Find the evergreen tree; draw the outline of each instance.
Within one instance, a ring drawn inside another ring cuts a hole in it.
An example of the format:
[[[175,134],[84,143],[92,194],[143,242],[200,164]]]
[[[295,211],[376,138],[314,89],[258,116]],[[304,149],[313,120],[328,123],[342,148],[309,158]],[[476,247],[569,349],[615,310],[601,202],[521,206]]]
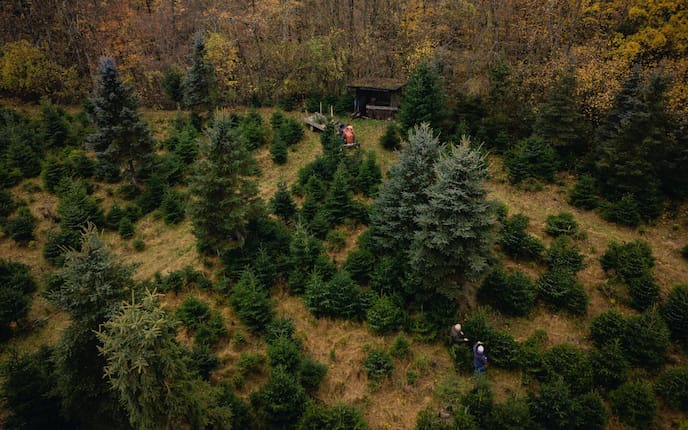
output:
[[[139,115],[137,108],[137,101],[131,90],[125,86],[116,67],[113,59],[109,57],[102,57],[99,62],[98,77],[95,90],[91,100],[91,108],[89,112],[91,120],[96,127],[96,131],[89,135],[87,139],[91,148],[95,150],[97,158],[109,163],[120,164],[126,164],[132,183],[137,185],[135,162],[149,159],[152,153],[152,139],[148,128]]]
[[[278,135],[274,136],[272,144],[270,146],[270,153],[272,161],[277,164],[281,165],[287,162],[288,153],[288,149],[285,141]]]
[[[291,291],[295,293],[300,293],[304,291],[310,273],[313,269],[316,263],[317,258],[323,251],[323,247],[321,242],[309,234],[308,230],[301,223],[297,224],[289,247],[290,253],[289,259],[291,270],[289,275],[288,284]]]
[[[274,312],[266,288],[261,284],[251,270],[245,270],[239,282],[234,286],[230,300],[241,321],[247,326],[253,330],[259,331],[263,330],[268,323],[272,321]]]
[[[585,119],[577,107],[575,98],[576,82],[575,76],[572,71],[567,71],[560,76],[558,80],[550,89],[544,102],[540,105],[534,126],[534,133],[541,137],[557,151],[562,159],[566,160],[568,165],[575,160],[571,157],[581,154],[585,148],[585,138],[587,134],[584,129]]]
[[[105,361],[98,353],[98,341],[95,334],[99,327],[116,312],[122,300],[129,296],[135,284],[131,277],[133,269],[116,260],[100,239],[94,226],[90,225],[82,234],[81,251],[68,251],[65,256],[65,267],[57,273],[58,284],[48,292],[48,301],[69,314],[72,324],[63,334],[54,354],[59,392],[63,399],[63,406],[68,416],[90,429],[98,423],[112,423],[113,428],[121,421],[122,415],[117,402],[103,377]]]
[[[163,218],[166,224],[177,224],[183,220],[185,216],[184,196],[179,192],[171,188],[170,188],[165,191],[160,205],[160,209],[163,214]]]
[[[51,193],[55,193],[62,180],[68,173],[67,167],[61,158],[55,155],[49,155],[44,159],[42,174],[41,174],[45,190]]]
[[[351,195],[352,194],[350,182],[351,182],[346,165],[342,162],[338,166],[336,171],[325,201],[325,208],[327,211],[328,217],[333,224],[340,224],[345,218],[349,216],[352,202]]]
[[[386,129],[385,133],[381,136],[380,141],[380,145],[385,149],[389,150],[393,150],[398,149],[401,142],[401,138],[399,135],[399,131],[397,126],[395,122],[390,122]]]
[[[29,272],[29,267],[21,263],[3,260],[0,260],[0,333],[7,329],[10,323],[17,321],[25,317],[28,313],[31,304],[32,294],[36,289],[36,284]]]
[[[258,414],[265,422],[268,428],[284,429],[293,427],[304,412],[306,408],[307,397],[303,388],[299,383],[296,377],[288,372],[281,366],[272,370],[270,378],[267,383],[252,395],[252,402],[257,408]]]
[[[484,158],[479,151],[470,147],[470,141],[466,138],[457,146],[453,146],[449,154],[441,156],[435,168],[436,182],[427,190],[428,202],[420,206],[416,220],[419,229],[415,234],[411,255],[411,265],[417,273],[422,274],[427,286],[433,288],[449,296],[454,296],[464,281],[480,274],[487,266],[494,240],[492,230],[495,222],[493,218],[491,205],[487,200],[487,192],[483,184],[487,176],[487,166]]]
[[[5,221],[2,226],[3,232],[11,239],[23,245],[27,244],[35,238],[34,233],[35,227],[35,219],[28,207],[22,206],[17,210],[16,214]]]
[[[666,304],[662,307],[662,313],[673,336],[678,339],[688,339],[688,284],[674,286],[671,290],[667,298]]]
[[[169,100],[176,104],[178,110],[184,97],[183,86],[183,73],[179,67],[172,65],[167,68],[163,77],[162,84],[164,92]]]
[[[270,202],[270,205],[273,213],[282,219],[286,222],[294,218],[296,214],[296,206],[287,188],[286,184],[282,179],[278,183],[278,188]]]
[[[119,223],[118,228],[118,233],[122,239],[129,239],[133,237],[135,229],[134,225],[129,217],[122,217]]]
[[[139,302],[126,303],[97,333],[98,339],[103,345],[99,349],[106,360],[105,373],[110,384],[117,393],[126,411],[133,428],[145,430],[188,428],[230,429],[231,410],[218,404],[218,393],[205,382],[201,380],[189,369],[183,348],[177,342],[175,325],[160,306],[156,296],[148,294]]]
[[[399,163],[390,169],[387,180],[379,191],[371,210],[371,233],[375,244],[385,250],[392,252],[407,250],[415,233],[419,228],[417,221],[420,206],[428,201],[427,190],[435,181],[434,165],[439,157],[441,146],[438,138],[426,123],[409,132],[408,141],[401,151]]]
[[[207,57],[205,42],[202,34],[198,33],[195,37],[192,57],[192,65],[188,70],[183,83],[183,99],[186,106],[198,115],[211,112],[213,108],[213,94],[215,82],[215,73],[212,64]]]
[[[597,185],[594,177],[586,174],[581,176],[569,193],[569,203],[576,207],[588,210],[595,209],[599,204],[599,200],[597,196]]]
[[[616,98],[614,106],[603,122],[596,137],[597,141],[596,173],[604,195],[613,201],[617,201],[627,194],[633,195],[638,203],[642,218],[649,219],[657,217],[661,212],[661,183],[666,180],[671,181],[671,172],[665,169],[665,164],[678,147],[676,137],[673,133],[676,126],[666,107],[666,98],[667,84],[665,79],[659,76],[654,76],[646,80],[641,79],[639,73],[634,71],[625,83]]]
[[[365,160],[360,165],[356,179],[357,188],[364,194],[368,196],[371,196],[375,194],[382,179],[382,175],[380,167],[376,162],[376,156],[374,151],[367,151]]]
[[[403,132],[407,131],[413,127],[423,123],[428,123],[434,130],[440,130],[446,114],[445,92],[443,88],[442,79],[436,66],[423,62],[416,67],[404,89],[402,98],[397,115],[397,119]]]
[[[94,198],[88,195],[84,184],[80,182],[71,182],[61,192],[58,204],[57,211],[61,218],[60,225],[64,230],[78,231],[90,222],[101,226],[103,222],[102,210],[98,205]]]
[[[322,157],[323,168],[321,172],[323,176],[320,178],[326,181],[331,180],[338,166],[346,158],[342,145],[341,137],[336,134],[334,125],[332,122],[328,122],[320,137],[321,144],[323,152]]]
[[[251,178],[257,170],[255,161],[237,135],[237,130],[231,126],[229,118],[222,117],[216,118],[208,133],[209,143],[202,148],[203,158],[198,162],[189,187],[190,198],[189,211],[199,249],[205,252],[220,252],[229,248],[240,246],[244,243],[249,222],[259,214],[262,205],[257,193],[257,186]]]
[[[45,145],[49,148],[56,148],[64,146],[67,141],[69,133],[69,128],[65,116],[65,112],[48,101],[42,101],[41,106],[41,111],[42,133]]]

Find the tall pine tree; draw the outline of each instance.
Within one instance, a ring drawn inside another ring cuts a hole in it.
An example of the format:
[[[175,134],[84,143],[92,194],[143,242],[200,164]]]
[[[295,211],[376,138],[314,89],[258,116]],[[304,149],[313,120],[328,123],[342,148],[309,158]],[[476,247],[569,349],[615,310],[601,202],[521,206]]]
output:
[[[584,116],[577,108],[575,99],[576,81],[574,74],[569,71],[560,76],[559,80],[550,89],[544,102],[540,105],[534,126],[534,132],[541,137],[555,149],[567,164],[573,163],[573,156],[582,154],[586,148],[585,136],[587,136]]]
[[[638,71],[634,71],[617,96],[614,107],[607,116],[597,134],[597,150],[596,173],[604,195],[612,201],[620,200],[624,195],[631,194],[639,204],[640,213],[647,219],[656,217],[661,213],[662,207],[661,187],[663,182],[671,183],[670,170],[666,169],[668,159],[679,151],[675,133],[676,125],[666,107],[666,80],[657,74],[643,81]]]
[[[495,223],[490,203],[486,200],[487,192],[483,183],[487,176],[486,161],[479,151],[470,147],[470,141],[466,138],[457,146],[452,147],[450,153],[442,156],[435,167],[436,181],[427,191],[428,202],[420,206],[416,220],[419,229],[415,234],[411,252],[411,263],[414,270],[422,276],[427,285],[450,297],[454,296],[464,281],[480,274],[487,266],[493,243],[492,227]]]
[[[397,116],[402,131],[405,132],[413,127],[422,123],[428,123],[434,130],[439,130],[446,115],[445,93],[442,84],[442,79],[436,66],[423,62],[417,66],[404,89],[402,98]]]
[[[183,96],[184,104],[195,113],[199,115],[212,111],[213,107],[213,93],[215,82],[215,75],[213,66],[207,57],[205,42],[202,34],[198,33],[195,37],[192,57],[192,65],[188,70],[183,83]]]
[[[375,245],[389,252],[408,250],[414,234],[417,229],[418,206],[428,202],[427,190],[435,181],[434,165],[438,158],[442,147],[438,138],[427,124],[423,124],[409,133],[408,141],[402,148],[399,163],[390,169],[387,180],[380,189],[371,210],[371,232]]]
[[[156,296],[148,293],[142,300],[124,304],[117,314],[100,329],[97,335],[103,346],[99,349],[106,360],[105,374],[110,384],[117,393],[127,413],[132,427],[143,430],[193,428],[230,429],[231,412],[228,407],[221,407],[218,403],[218,393],[196,375],[189,367],[189,361],[183,349],[176,340],[176,325],[160,306]]]
[[[91,99],[90,117],[97,130],[87,137],[88,144],[95,152],[98,158],[109,163],[120,164],[124,163],[127,167],[132,183],[138,186],[135,163],[145,160],[149,160],[152,154],[152,139],[147,125],[142,121],[137,110],[137,101],[131,90],[123,84],[119,73],[112,58],[108,57],[102,57],[99,64],[98,77],[94,94]]]
[[[131,277],[134,269],[119,262],[105,246],[98,236],[96,228],[91,223],[82,236],[81,251],[66,252],[64,268],[58,274],[59,286],[48,292],[48,301],[69,314],[72,324],[63,334],[54,354],[55,366],[59,392],[63,399],[63,408],[67,416],[79,423],[81,428],[99,428],[107,422],[107,428],[117,428],[121,427],[122,412],[112,392],[103,378],[105,361],[98,353],[98,342],[95,333],[104,322],[113,315],[120,304],[130,293],[135,284]]]
[[[197,239],[199,250],[218,253],[224,250],[240,246],[244,243],[249,222],[259,214],[263,204],[257,194],[257,184],[250,178],[257,173],[256,163],[240,137],[236,128],[232,126],[230,119],[225,117],[217,117],[207,133],[209,142],[202,147],[202,158],[197,164],[189,187],[190,195],[189,211],[193,225],[193,232]]]

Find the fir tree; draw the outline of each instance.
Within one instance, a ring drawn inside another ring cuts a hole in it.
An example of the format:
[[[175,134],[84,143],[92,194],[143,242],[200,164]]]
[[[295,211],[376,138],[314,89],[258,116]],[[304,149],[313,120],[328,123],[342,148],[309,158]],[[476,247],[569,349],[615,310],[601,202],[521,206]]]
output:
[[[23,264],[4,260],[0,260],[0,333],[8,328],[9,324],[24,318],[27,314],[31,304],[32,294],[36,288],[36,284],[29,271],[29,267]]]
[[[270,153],[272,161],[277,164],[281,165],[287,162],[288,151],[286,143],[283,138],[278,135],[274,136],[272,144],[270,146]]]
[[[65,267],[57,273],[58,285],[48,292],[48,299],[51,303],[69,314],[72,324],[63,334],[54,354],[59,392],[63,399],[63,406],[68,415],[87,427],[94,425],[94,420],[117,423],[122,417],[118,404],[103,377],[105,361],[98,353],[98,342],[95,333],[103,323],[115,313],[123,299],[129,296],[135,284],[131,277],[133,271],[132,267],[124,265],[113,256],[100,239],[94,226],[90,225],[82,234],[81,251],[68,251],[65,256]]]
[[[55,148],[64,146],[66,144],[69,132],[68,124],[65,118],[65,113],[62,109],[58,108],[48,101],[43,101],[41,104],[42,128],[44,143],[48,148]]]
[[[60,225],[63,229],[68,230],[78,231],[89,222],[99,225],[103,224],[103,217],[102,210],[98,205],[94,198],[88,195],[85,186],[80,182],[71,182],[62,192],[58,204],[57,211],[61,218]]]
[[[179,192],[170,188],[164,193],[160,208],[160,209],[163,214],[163,218],[166,224],[177,224],[183,220],[185,216],[184,196]]]
[[[237,284],[233,288],[230,302],[237,313],[241,321],[252,330],[261,331],[272,321],[274,312],[265,287],[261,285],[252,271],[246,270]]]
[[[125,304],[97,333],[98,339],[103,345],[99,349],[106,360],[105,374],[111,386],[117,393],[127,413],[131,427],[140,429],[205,428],[228,429],[231,412],[227,407],[220,407],[218,403],[218,393],[195,375],[189,367],[183,348],[177,342],[175,325],[160,306],[156,296],[148,294],[139,302],[133,301]]]
[[[193,232],[198,242],[199,249],[205,252],[220,252],[228,248],[240,246],[244,243],[249,222],[259,214],[262,203],[257,195],[257,187],[254,181],[249,178],[256,173],[255,161],[237,135],[237,130],[232,127],[228,118],[221,117],[215,119],[213,125],[208,131],[209,144],[203,147],[203,157],[197,165],[189,187],[190,196],[189,211],[193,227]]]
[[[204,38],[199,32],[195,37],[192,57],[192,65],[188,70],[183,83],[183,96],[184,104],[196,114],[207,113],[213,110],[213,102],[212,98],[215,82],[215,76],[213,67],[207,56]]]
[[[294,218],[296,214],[296,206],[287,188],[286,184],[282,179],[278,183],[278,188],[270,202],[270,205],[273,213],[282,219],[286,222]]]
[[[420,205],[428,202],[427,189],[435,182],[434,165],[439,156],[441,148],[439,140],[427,124],[423,124],[409,133],[408,142],[401,152],[399,163],[390,169],[387,180],[379,191],[378,195],[373,204],[370,217],[372,236],[376,245],[388,251],[394,252],[408,249],[414,234],[419,228],[417,222]]]
[[[310,273],[314,268],[317,258],[323,251],[323,247],[321,242],[309,234],[308,230],[300,222],[296,227],[289,248],[290,252],[289,261],[291,268],[289,276],[288,283],[290,290],[295,293],[303,293]]]
[[[322,157],[324,166],[321,174],[325,175],[321,179],[328,181],[332,178],[338,166],[345,158],[344,150],[343,150],[341,138],[335,132],[335,128],[332,122],[329,121],[322,133],[320,139],[323,152]]]
[[[436,67],[424,62],[417,66],[405,87],[397,115],[397,119],[403,132],[405,132],[413,127],[422,123],[428,123],[434,130],[439,130],[446,115],[445,93],[442,84],[442,79]]]
[[[567,71],[560,76],[558,80],[550,89],[544,102],[540,105],[534,126],[534,132],[552,146],[569,165],[573,161],[572,157],[581,154],[585,148],[585,138],[587,134],[584,129],[585,121],[583,115],[576,106],[575,94],[576,86],[575,76],[572,71]]]
[[[329,218],[333,224],[340,224],[349,214],[351,206],[351,190],[350,179],[345,163],[340,163],[334,175],[333,181],[328,192],[325,202],[325,207]]]
[[[677,140],[672,132],[676,126],[666,107],[666,80],[660,76],[654,76],[647,80],[642,80],[638,72],[634,71],[617,96],[614,106],[603,122],[596,137],[597,141],[596,173],[604,195],[614,202],[626,194],[632,194],[638,203],[640,212],[643,218],[649,219],[657,217],[661,212],[661,181],[670,180],[671,172],[664,168],[667,159],[676,152]]]
[[[365,195],[370,196],[375,194],[382,179],[382,175],[380,167],[376,162],[376,156],[374,151],[367,151],[365,160],[360,165],[356,179],[357,188]]]
[[[399,131],[397,126],[395,122],[391,122],[387,127],[385,132],[380,139],[380,145],[385,149],[389,150],[393,150],[398,149],[401,142],[401,138],[399,135]]]
[[[178,109],[184,97],[183,86],[183,72],[176,66],[172,65],[167,68],[163,77],[162,84],[164,92],[168,99],[174,103]]]
[[[415,234],[411,252],[411,264],[416,272],[423,275],[428,287],[435,288],[442,293],[453,296],[464,281],[480,274],[487,266],[493,242],[492,230],[494,223],[491,206],[487,199],[487,192],[483,184],[487,176],[487,166],[484,158],[479,151],[470,147],[470,141],[466,138],[457,146],[452,147],[448,155],[441,156],[435,168],[436,182],[427,190],[428,202],[420,207],[416,220],[419,229]]]
[[[118,229],[119,236],[123,239],[129,239],[133,237],[134,233],[134,225],[131,220],[127,217],[122,217],[119,224]]]
[[[41,175],[43,181],[44,189],[49,192],[52,193],[56,192],[59,185],[62,180],[68,173],[67,167],[61,158],[54,155],[49,155],[45,158]]]
[[[112,58],[108,57],[102,57],[99,64],[98,75],[95,91],[91,100],[90,119],[96,127],[96,131],[88,136],[88,142],[91,148],[95,150],[97,158],[109,163],[126,164],[132,183],[137,185],[135,162],[149,159],[152,153],[152,139],[148,128],[139,116],[136,99],[131,90],[124,85]]]
[[[569,203],[576,207],[588,210],[595,209],[599,204],[599,200],[597,196],[597,185],[594,177],[587,175],[582,175],[576,183],[569,193]]]

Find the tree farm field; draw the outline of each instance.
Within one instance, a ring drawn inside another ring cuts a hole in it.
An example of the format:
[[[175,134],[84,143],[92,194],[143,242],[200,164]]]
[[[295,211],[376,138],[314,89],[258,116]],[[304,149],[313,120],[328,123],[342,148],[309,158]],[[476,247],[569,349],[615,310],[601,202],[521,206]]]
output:
[[[272,289],[271,300],[275,303],[278,316],[292,318],[306,354],[329,367],[315,397],[326,404],[345,402],[360,408],[372,429],[411,429],[419,412],[430,405],[438,409],[444,406],[440,387],[453,384],[455,389],[465,394],[473,384],[472,374],[456,370],[443,339],[431,342],[416,340],[409,334],[411,349],[406,357],[395,359],[395,369],[391,376],[381,381],[369,380],[362,366],[367,351],[378,346],[389,348],[398,333],[382,336],[374,335],[365,323],[314,317],[300,298],[289,294],[285,284]],[[490,325],[510,333],[518,343],[528,338],[537,330],[546,330],[548,345],[570,343],[585,349],[591,346],[587,336],[589,320],[610,309],[622,309],[617,304],[625,299],[617,286],[611,285],[598,261],[611,241],[626,242],[641,239],[650,243],[656,259],[654,273],[664,298],[670,287],[688,281],[688,263],[680,255],[681,246],[688,242],[688,208],[683,204],[674,220],[665,217],[636,231],[602,220],[597,213],[577,209],[567,203],[567,193],[574,181],[564,175],[536,190],[528,191],[509,185],[500,156],[489,155],[490,177],[486,184],[490,198],[506,204],[510,216],[521,212],[530,218],[528,232],[548,244],[551,240],[545,233],[546,217],[562,212],[572,212],[580,227],[579,247],[587,266],[577,275],[590,299],[587,315],[581,318],[552,312],[539,305],[528,317],[510,318],[489,310]],[[130,241],[121,239],[116,233],[104,232],[102,238],[125,262],[136,265],[135,280],[146,280],[158,273],[164,275],[190,266],[211,276],[222,265],[217,257],[202,255],[197,251],[191,223],[187,220],[175,225],[166,225],[154,211],[136,222],[137,237],[145,243],[145,251],[136,251]],[[219,367],[212,372],[211,381],[229,380],[236,372],[237,362],[242,353],[262,354],[266,348],[265,341],[246,330],[224,296],[215,292],[184,291],[166,294],[163,304],[172,311],[190,294],[200,297],[221,313],[229,327],[229,333],[218,345]],[[0,237],[0,251],[3,257],[27,264],[38,279],[48,270],[40,251],[45,243],[48,232],[55,228],[56,197],[40,190],[40,180],[29,179],[14,187],[11,193],[25,200],[34,214],[40,214],[35,242],[26,247],[17,247],[8,238]],[[290,186],[296,182],[299,169],[321,155],[320,134],[307,130],[303,139],[289,150],[288,163],[275,165],[266,146],[253,153],[262,173],[258,180],[259,196],[267,202],[275,192],[279,180]],[[38,291],[28,317],[36,327],[29,334],[17,334],[3,347],[2,358],[8,357],[9,351],[32,352],[41,344],[54,344],[69,321],[65,315],[48,304]],[[384,176],[397,161],[398,153],[383,149],[378,143],[388,124],[384,121],[352,120],[363,151],[374,151]],[[487,373],[496,401],[503,401],[511,396],[526,397],[519,373],[490,367]],[[340,266],[366,228],[353,224],[338,227],[346,239],[346,245],[336,250],[328,250],[328,256]],[[177,113],[145,110],[143,115],[161,139],[167,124]],[[479,307],[474,294],[480,284],[468,283],[461,297],[459,315],[468,316]],[[103,207],[122,202],[115,194],[115,185],[97,184],[94,194]],[[265,369],[248,377],[238,391],[244,398],[266,380]],[[544,271],[534,263],[515,263],[508,260],[505,267],[518,267],[534,279]],[[183,343],[192,344],[189,336],[183,329],[177,337]],[[274,110],[262,107],[258,112],[267,120]],[[606,428],[623,428],[613,417]],[[669,420],[681,417],[670,411],[661,411]],[[285,114],[299,121],[304,114],[293,112]],[[238,336],[245,338],[241,344],[233,340]],[[673,359],[682,364],[683,357],[676,355]]]

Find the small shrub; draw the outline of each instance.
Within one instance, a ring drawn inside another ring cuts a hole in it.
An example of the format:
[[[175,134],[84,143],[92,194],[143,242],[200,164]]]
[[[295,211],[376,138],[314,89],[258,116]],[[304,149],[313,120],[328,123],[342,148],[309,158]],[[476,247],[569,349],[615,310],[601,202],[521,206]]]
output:
[[[261,286],[253,273],[247,270],[244,273],[238,283],[234,286],[230,299],[230,303],[234,308],[242,322],[253,330],[260,331],[272,320],[274,312],[266,290]]]
[[[288,155],[288,148],[286,143],[281,137],[275,136],[273,142],[270,146],[270,153],[272,161],[276,164],[281,165],[286,164]]]
[[[241,353],[237,362],[236,366],[238,372],[242,375],[246,376],[252,374],[258,374],[262,373],[266,358],[264,355],[256,353]]]
[[[490,386],[484,378],[479,378],[474,386],[466,394],[461,401],[461,403],[476,420],[480,426],[486,426],[494,406],[493,392]]]
[[[125,216],[125,212],[117,204],[113,204],[111,208],[105,216],[104,222],[106,227],[112,230],[117,230],[119,227],[120,220]]]
[[[554,237],[565,236],[575,236],[579,231],[579,227],[572,214],[568,212],[563,212],[556,215],[551,215],[547,217],[546,224],[546,233]]]
[[[604,430],[607,423],[609,414],[602,400],[599,395],[593,392],[590,392],[575,398],[573,406],[574,424],[574,428],[578,430]]]
[[[367,321],[369,326],[374,333],[380,335],[395,331],[401,330],[404,325],[405,315],[402,309],[390,298],[386,296],[382,296],[377,298],[371,307],[367,311]]]
[[[504,224],[499,242],[506,254],[517,260],[525,260],[527,261],[539,259],[544,249],[544,245],[537,239],[526,232],[529,220],[524,214],[518,214],[509,218]]]
[[[14,216],[6,220],[2,227],[5,234],[11,239],[21,244],[27,244],[35,238],[34,234],[35,226],[35,219],[28,207],[20,207]]]
[[[122,239],[129,239],[133,237],[134,233],[134,225],[131,220],[127,217],[123,217],[120,221],[118,228],[118,233]]]
[[[519,346],[511,335],[504,331],[492,331],[484,340],[485,345],[490,362],[490,364],[500,368],[511,369],[515,369],[519,363],[519,357],[521,352]]]
[[[688,284],[678,285],[673,287],[668,296],[665,304],[662,309],[662,314],[672,335],[678,339],[688,339]]]
[[[681,255],[684,259],[688,260],[688,245],[685,245],[681,250]]]
[[[296,424],[306,408],[307,397],[305,392],[295,376],[291,374],[282,368],[279,367],[272,370],[270,380],[251,395],[251,400],[260,418],[264,420],[270,428],[288,428]]]
[[[648,272],[641,276],[640,277],[632,278],[627,281],[631,303],[630,304],[635,310],[643,311],[658,303],[660,298],[660,292],[659,287],[656,283],[651,273]]]
[[[545,181],[550,182],[554,180],[554,175],[557,170],[560,163],[553,148],[541,138],[536,136],[532,136],[518,141],[515,146],[506,152],[504,156],[504,164],[508,173],[510,181],[515,184],[520,182],[527,178],[541,179]]]
[[[294,218],[296,214],[296,206],[290,194],[284,181],[279,180],[277,190],[270,201],[270,207],[273,214],[274,214],[286,222]]]
[[[390,376],[394,370],[394,364],[390,355],[384,349],[376,348],[368,353],[363,363],[363,367],[369,379],[374,380],[382,379]]]
[[[313,402],[308,405],[297,427],[297,430],[320,430],[324,429],[339,430],[369,430],[369,427],[359,410],[351,406],[344,404],[336,404],[332,406],[321,405]]]
[[[267,352],[269,365],[274,368],[280,366],[284,368],[287,372],[296,373],[300,367],[302,359],[302,353],[298,346],[291,339],[284,337],[279,337],[268,345]]]
[[[135,239],[132,244],[133,247],[135,251],[140,252],[142,252],[145,248],[145,242],[141,239]]]
[[[54,266],[61,267],[64,263],[64,251],[67,249],[80,249],[81,240],[81,236],[79,232],[71,230],[61,230],[57,232],[50,232],[48,235],[47,241],[43,250],[43,257]]]
[[[200,300],[194,296],[188,296],[175,312],[176,317],[188,328],[192,329],[196,329],[209,320],[211,315],[211,310],[209,305],[203,301]]]
[[[4,260],[0,260],[0,330],[7,328],[9,324],[25,317],[28,313],[31,304],[32,294],[36,289],[36,284],[30,273],[29,267],[21,263]]]
[[[527,402],[518,398],[511,396],[503,403],[494,405],[488,420],[489,425],[487,427],[495,429],[520,430],[525,430],[534,428],[535,424],[532,419]]]
[[[343,232],[336,230],[331,230],[326,234],[327,250],[335,252],[341,251],[345,247],[346,243],[346,237]]]
[[[309,358],[304,358],[301,362],[299,372],[299,376],[301,384],[309,393],[315,392],[324,378],[328,370],[328,366]]]
[[[595,209],[599,204],[599,200],[597,196],[597,186],[594,178],[589,175],[583,175],[578,180],[573,188],[569,191],[569,203],[576,207],[588,210]]]
[[[657,410],[657,403],[655,395],[650,384],[644,381],[638,381],[634,382],[627,382],[609,394],[609,399],[612,409],[619,419],[623,423],[638,429],[646,429],[650,427],[655,418]]]
[[[213,347],[218,343],[220,339],[228,334],[224,319],[218,311],[212,311],[209,320],[199,326],[194,337],[194,347]]]
[[[0,219],[4,218],[11,214],[16,208],[16,204],[13,199],[11,193],[5,190],[0,189]]]
[[[403,335],[398,335],[395,339],[390,347],[390,355],[396,358],[404,358],[409,356],[411,352],[409,340]]]
[[[601,314],[592,320],[590,326],[590,337],[594,345],[602,349],[608,343],[621,340],[626,330],[626,322],[622,314],[615,310],[611,310]]]
[[[385,133],[381,136],[380,140],[380,144],[384,149],[389,150],[393,150],[398,149],[401,143],[401,139],[398,128],[394,122],[390,122],[386,129]]]
[[[356,318],[360,317],[362,313],[361,299],[361,291],[357,284],[353,281],[348,273],[340,271],[336,273],[332,279],[327,282],[323,281],[318,273],[314,272],[306,286],[306,290],[304,296],[304,301],[314,315],[319,316],[324,316],[348,318]]]
[[[456,428],[451,421],[439,417],[437,411],[434,407],[430,406],[418,413],[414,430],[455,430]]]
[[[563,430],[573,428],[576,419],[575,415],[574,404],[569,388],[560,377],[555,379],[541,386],[538,396],[532,396],[529,402],[532,415],[534,420],[546,429],[559,429]]]
[[[514,272],[507,275],[500,269],[496,269],[489,274],[484,280],[478,293],[478,297],[481,301],[492,305],[501,312],[515,316],[525,316],[531,311],[535,304],[536,292],[533,283],[523,272],[519,271]]]
[[[554,346],[544,354],[544,361],[549,374],[553,376],[560,376],[564,382],[568,384],[573,394],[580,394],[589,391],[592,386],[592,370],[589,358],[586,352],[570,344],[560,344]]]
[[[637,201],[632,194],[625,194],[619,201],[602,205],[601,214],[605,220],[623,225],[634,228],[640,224],[641,218],[640,209]]]
[[[688,367],[684,366],[680,366],[664,370],[655,381],[654,386],[655,391],[664,401],[666,405],[673,409],[684,411],[688,411]]]
[[[579,249],[576,244],[566,237],[557,237],[552,243],[545,255],[545,261],[549,269],[556,268],[569,271],[570,273],[574,274],[581,270],[585,267],[584,258],[580,253]]]
[[[369,281],[370,273],[376,268],[374,255],[366,249],[359,248],[349,253],[345,262],[344,263],[344,268],[351,276],[354,280],[362,284],[367,284]]]
[[[218,356],[212,352],[211,348],[208,345],[201,344],[195,345],[191,352],[190,361],[192,366],[204,380],[209,380],[211,372],[219,367],[220,361]]]
[[[616,340],[611,342],[607,342],[604,346],[592,349],[590,353],[590,357],[593,373],[593,379],[596,385],[600,386],[606,389],[613,389],[627,381],[630,366],[624,354],[619,341]]]
[[[539,293],[540,298],[550,307],[556,310],[565,310],[575,315],[584,315],[587,311],[587,304],[589,299],[582,286],[577,281],[573,275],[567,271],[558,269],[549,270],[542,275],[538,281]]]
[[[651,309],[638,316],[633,316],[627,319],[626,329],[622,339],[622,347],[632,363],[649,368],[655,368],[664,364],[670,345],[669,330],[658,312],[655,309]]]
[[[632,242],[626,242],[622,244],[615,242],[610,243],[605,253],[600,258],[600,262],[602,267],[605,272],[613,271],[626,282],[630,279],[640,277],[647,273],[653,268],[655,262],[650,245],[646,242],[641,240],[637,240]]]
[[[166,224],[177,224],[183,220],[185,216],[184,196],[179,192],[173,189],[167,189],[164,194],[163,198],[160,205],[160,209],[163,215],[163,219]]]
[[[293,320],[290,318],[275,318],[265,326],[264,338],[269,344],[274,342],[281,338],[293,340],[293,336],[295,332],[295,328]]]

